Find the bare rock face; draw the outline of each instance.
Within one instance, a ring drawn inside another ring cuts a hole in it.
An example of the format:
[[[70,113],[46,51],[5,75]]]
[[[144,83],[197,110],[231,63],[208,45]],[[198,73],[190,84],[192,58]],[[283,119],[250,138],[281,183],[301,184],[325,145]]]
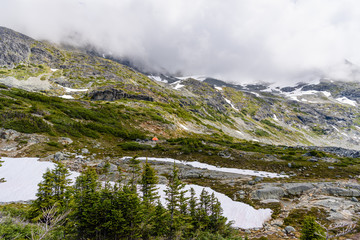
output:
[[[1,128],[0,131],[0,138],[6,140],[14,140],[21,135],[20,134],[20,133],[14,130],[10,129],[5,129]]]
[[[0,27],[0,66],[6,66],[11,67],[18,63],[25,62],[30,54],[31,50],[31,45],[35,40],[29,37],[9,29],[4,27]]]
[[[333,196],[350,197],[359,197],[360,195],[360,191],[355,189],[348,189],[337,187],[327,187],[329,188],[325,188],[324,191],[326,193],[329,195]]]
[[[110,89],[100,90],[94,91],[90,93],[90,96],[91,100],[97,100],[110,101],[114,101],[120,99],[132,99],[148,101],[154,101],[154,99],[152,97],[144,95],[137,95],[129,94],[121,90],[113,88],[108,88]]]

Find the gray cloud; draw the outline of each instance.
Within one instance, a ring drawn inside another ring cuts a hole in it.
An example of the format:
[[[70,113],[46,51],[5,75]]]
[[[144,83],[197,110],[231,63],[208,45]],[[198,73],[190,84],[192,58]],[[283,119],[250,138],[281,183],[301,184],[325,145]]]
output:
[[[80,45],[88,43],[119,56],[127,56],[142,62],[146,66],[153,69],[166,69],[171,72],[181,71],[184,75],[208,75],[237,82],[269,81],[286,82],[309,80],[315,73],[334,78],[348,78],[353,68],[343,63],[345,58],[356,64],[360,62],[360,2],[356,0],[279,0],[275,1],[259,0],[145,0],[1,0],[0,24],[24,33],[38,39],[45,39],[55,42],[76,40]]]

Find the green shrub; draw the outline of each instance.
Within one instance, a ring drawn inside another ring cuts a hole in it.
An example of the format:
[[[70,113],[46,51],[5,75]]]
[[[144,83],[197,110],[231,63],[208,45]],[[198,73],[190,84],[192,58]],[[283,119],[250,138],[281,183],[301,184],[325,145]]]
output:
[[[117,146],[119,146],[124,150],[134,151],[141,150],[146,150],[151,148],[151,146],[142,144],[135,142],[124,142],[126,143],[122,143]]]
[[[269,126],[277,129],[278,130],[282,131],[284,129],[280,126],[279,126],[267,119],[263,120],[260,121],[260,122]]]
[[[312,216],[306,216],[303,221],[300,240],[325,240],[325,238],[318,235],[319,233],[323,233],[325,231],[321,227],[316,221],[316,218]]]
[[[47,145],[58,148],[62,148],[62,146],[57,142],[47,142]]]
[[[263,137],[267,137],[271,135],[269,133],[265,131],[260,129],[256,129],[254,133],[258,136]]]

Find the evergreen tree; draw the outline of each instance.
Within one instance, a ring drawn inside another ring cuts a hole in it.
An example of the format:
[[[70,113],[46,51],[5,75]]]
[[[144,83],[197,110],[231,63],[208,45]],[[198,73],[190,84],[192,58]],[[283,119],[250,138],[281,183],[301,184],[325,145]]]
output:
[[[67,208],[71,194],[71,189],[70,185],[72,181],[69,179],[70,175],[70,173],[63,163],[57,162],[55,168],[52,172],[54,179],[53,189],[54,195],[55,200],[62,206],[66,208]]]
[[[141,188],[143,203],[143,210],[142,233],[143,239],[149,239],[151,234],[154,215],[155,209],[155,200],[159,198],[158,193],[157,194],[158,188],[155,186],[158,182],[158,178],[154,169],[150,165],[147,160],[143,166],[143,171],[141,175],[141,181],[140,179]]]
[[[71,189],[70,185],[72,181],[68,178],[70,174],[66,167],[62,163],[58,162],[53,170],[47,170],[43,175],[43,179],[38,185],[37,199],[31,204],[31,208],[29,214],[29,218],[35,221],[39,221],[42,217],[43,211],[52,207],[56,205],[58,214],[64,212],[68,207],[70,201],[71,195]]]
[[[154,204],[155,202],[159,197],[157,193],[158,191],[158,187],[157,189],[156,185],[158,182],[158,177],[153,167],[149,164],[147,160],[146,161],[143,167],[143,171],[141,175],[141,182],[140,180],[142,194],[143,200],[147,205]]]
[[[118,196],[123,193],[117,187],[113,187],[108,183],[106,183],[104,188],[100,189],[100,199],[98,207],[98,219],[99,223],[97,233],[98,234],[97,239],[118,239],[124,236],[124,229],[126,225],[126,221],[123,216],[121,208],[121,204],[120,199],[122,198]]]
[[[194,231],[198,230],[200,227],[200,223],[198,217],[198,205],[197,200],[196,193],[194,189],[195,188],[191,188],[190,190],[189,207],[189,213],[191,220],[191,222],[193,230]]]
[[[166,236],[169,232],[170,231],[169,226],[170,217],[169,213],[166,209],[161,203],[162,202],[158,201],[156,206],[155,209],[151,234],[153,236],[158,237],[162,237]]]
[[[167,207],[170,214],[170,230],[169,234],[170,238],[174,238],[176,233],[178,232],[182,223],[180,213],[180,205],[186,203],[181,203],[180,199],[182,194],[185,194],[186,191],[182,189],[184,189],[185,185],[179,178],[178,171],[179,171],[175,164],[174,162],[174,164],[172,174],[169,178],[169,181],[166,190],[165,189],[167,203]]]
[[[211,202],[210,206],[210,210],[211,214],[210,215],[210,219],[209,228],[210,228],[212,232],[222,232],[226,228],[226,224],[227,218],[223,216],[223,210],[221,206],[221,204],[215,196],[215,195],[213,192],[211,195],[210,202]]]
[[[210,221],[210,216],[209,218],[211,211],[210,213],[211,199],[209,193],[203,188],[202,192],[201,192],[199,201],[198,210],[198,217],[200,225],[201,228],[206,229],[208,228]]]
[[[124,229],[124,232],[127,237],[127,239],[137,239],[141,237],[141,225],[143,218],[143,211],[142,213],[143,208],[142,208],[140,199],[137,193],[132,189],[131,185],[129,186],[125,186],[123,187],[120,201],[121,203],[121,208],[120,208],[123,214],[123,216],[126,221],[126,225]]]
[[[75,184],[75,188],[74,205],[75,211],[73,215],[73,220],[76,227],[77,234],[79,238],[95,238],[98,234],[98,230],[99,223],[98,219],[99,213],[100,195],[98,191],[100,186],[98,182],[98,177],[94,169],[88,167],[76,180]]]
[[[129,166],[130,178],[129,180],[130,188],[132,191],[137,192],[137,185],[139,178],[141,169],[140,164],[140,160],[137,159],[137,156],[134,156],[134,157],[130,159]]]

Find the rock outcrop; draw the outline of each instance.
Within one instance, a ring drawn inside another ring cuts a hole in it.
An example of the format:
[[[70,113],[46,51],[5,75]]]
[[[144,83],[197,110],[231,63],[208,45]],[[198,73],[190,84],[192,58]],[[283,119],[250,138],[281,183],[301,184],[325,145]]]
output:
[[[127,93],[122,90],[117,89],[113,88],[108,88],[110,89],[92,91],[89,95],[91,99],[92,100],[113,101],[121,99],[132,99],[148,101],[154,101],[154,99],[152,97],[144,95],[138,94],[140,95],[131,94]]]

